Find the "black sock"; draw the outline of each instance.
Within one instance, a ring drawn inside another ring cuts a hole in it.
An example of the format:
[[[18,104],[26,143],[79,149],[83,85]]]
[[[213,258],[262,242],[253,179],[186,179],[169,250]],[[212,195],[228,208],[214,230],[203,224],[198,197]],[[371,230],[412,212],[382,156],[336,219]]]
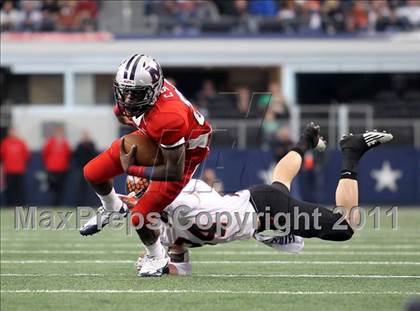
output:
[[[303,160],[305,152],[307,151],[314,148],[315,147],[314,143],[311,139],[311,138],[305,135],[301,135],[299,141],[295,146],[291,148],[291,151],[294,151],[298,153],[302,158]]]
[[[362,155],[349,148],[346,148],[342,150],[342,167],[341,171],[340,178],[344,178],[357,180],[358,168],[358,166],[361,156]]]

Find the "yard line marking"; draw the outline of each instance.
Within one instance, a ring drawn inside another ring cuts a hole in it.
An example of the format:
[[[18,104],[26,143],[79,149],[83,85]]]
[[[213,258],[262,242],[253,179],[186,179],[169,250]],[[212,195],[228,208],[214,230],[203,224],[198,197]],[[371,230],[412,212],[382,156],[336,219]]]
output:
[[[93,290],[56,289],[40,289],[36,290],[24,289],[19,290],[1,290],[0,293],[30,293],[36,294],[51,293],[55,294],[68,293],[96,293],[105,294],[103,293],[112,294],[137,293],[153,294],[151,293],[164,293],[185,294],[196,293],[203,294],[201,293],[226,294],[240,294],[271,295],[419,295],[420,292],[389,291],[376,292],[364,291],[256,291],[252,290],[248,291],[218,290],[193,290],[189,289],[185,290],[175,289],[151,290],[136,290],[132,289],[122,290],[113,289]]]
[[[122,273],[118,274],[112,273],[108,274],[94,273],[79,273],[69,274],[51,273],[47,274],[33,273],[3,273],[5,274],[0,274],[0,277],[74,277],[85,276],[89,277],[104,276],[111,276],[109,275],[116,276],[128,276],[131,274],[126,274]]]
[[[246,277],[269,278],[282,278],[280,277],[289,278],[354,278],[377,279],[420,279],[420,275],[362,275],[348,274],[350,275],[345,274],[341,275],[323,274],[243,274],[245,275],[237,274],[229,274],[225,275],[213,274],[197,274],[196,276],[204,277],[221,278],[225,277],[227,278]]]
[[[126,254],[131,251],[113,250],[106,250],[108,251],[100,250],[55,250],[40,249],[36,250],[1,250],[0,254],[75,254]],[[304,250],[298,254],[305,255],[369,255],[383,255],[394,256],[407,255],[420,256],[420,251],[402,251],[398,252],[386,251],[375,251],[371,252],[365,251],[343,251],[339,250],[335,251],[320,251]],[[195,255],[201,254],[202,255],[269,255],[290,254],[286,252],[280,252],[275,250],[259,251],[212,251],[192,250],[191,253]],[[134,252],[137,250],[131,250]]]
[[[305,250],[355,250],[359,249],[372,250],[396,250],[405,249],[407,250],[412,249],[420,251],[420,241],[419,244],[382,245],[374,244],[367,244],[359,245],[355,244],[341,245],[336,244],[324,245],[316,245],[310,244],[305,246]],[[110,243],[106,244],[92,244],[88,243],[84,244],[68,244],[64,243],[60,244],[49,244],[45,246],[52,250],[62,250],[68,248],[73,251],[76,248],[80,248],[84,251],[84,248],[95,249],[102,249],[137,250],[140,248],[134,242],[130,244],[115,244]],[[254,243],[247,245],[231,244],[227,246],[229,244],[220,244],[211,246],[212,249],[224,248],[232,250],[266,249],[266,247],[260,243],[258,244]],[[23,244],[19,247],[18,243],[8,244],[2,244],[0,249],[5,250],[23,248],[27,248],[28,243],[32,246],[34,242],[29,242]]]
[[[235,260],[233,261],[194,261],[193,264],[301,264],[324,265],[420,265],[420,260],[419,262],[407,261],[316,261],[304,260],[306,261],[299,260],[281,261],[283,260],[259,261],[239,261]],[[49,264],[69,264],[73,263],[94,264],[104,264],[127,263],[134,263],[134,260],[65,260],[1,260],[0,263],[3,264],[40,264],[44,263]]]
[[[193,274],[193,276],[199,277],[222,278],[235,278],[239,277],[258,278],[305,278],[351,278],[374,279],[420,279],[420,275],[370,275],[348,274],[225,274],[227,275],[219,274]],[[132,276],[132,274],[124,273],[111,273],[107,274],[99,273],[75,273],[71,274],[51,273],[46,274],[34,273],[5,273],[0,275],[0,277],[86,277],[94,277],[117,276]]]
[[[335,251],[320,251],[304,250],[297,254],[302,255],[364,255],[385,255],[389,256],[406,255],[420,256],[420,251],[401,251],[397,252],[387,251],[375,251],[371,252],[365,251],[343,251],[339,250]],[[196,255],[200,254],[205,255],[273,255],[284,254],[288,255],[289,253],[282,251],[270,250],[272,251],[207,251],[193,250],[190,254]]]
[[[106,250],[108,251],[100,250],[58,250],[60,249],[53,250],[39,249],[37,250],[2,250],[1,249],[0,254],[126,254],[130,252],[131,251],[129,250]],[[130,250],[133,251],[137,251],[138,253],[138,249],[134,249],[136,250]]]

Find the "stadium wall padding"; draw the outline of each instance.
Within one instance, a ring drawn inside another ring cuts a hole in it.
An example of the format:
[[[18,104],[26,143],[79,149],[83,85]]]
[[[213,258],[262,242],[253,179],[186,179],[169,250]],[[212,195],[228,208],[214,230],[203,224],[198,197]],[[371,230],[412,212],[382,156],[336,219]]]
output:
[[[366,204],[404,205],[413,204],[420,206],[420,150],[408,147],[382,147],[380,152],[368,152],[362,160],[359,168],[360,202]],[[224,184],[225,192],[233,192],[257,184],[269,182],[274,161],[272,155],[269,151],[251,150],[213,149],[209,157],[204,164],[196,173],[195,177],[199,176],[202,171],[203,167],[214,169],[218,177]],[[321,156],[315,155],[315,169],[311,171],[302,170],[292,188],[292,194],[308,201],[329,204],[334,204],[334,198],[341,162],[340,151],[327,151]],[[46,188],[46,179],[40,153],[34,152],[31,157],[25,178],[26,190],[26,204],[33,206],[50,206],[51,198]],[[65,205],[75,206],[81,191],[78,184],[81,177],[81,170],[73,167],[68,174],[66,192],[64,198]],[[99,200],[87,187],[84,195],[86,205],[98,206]],[[381,188],[376,189],[378,183],[372,175],[375,170],[383,175],[389,181]],[[117,192],[124,192],[124,176],[119,176],[115,181]],[[2,207],[4,204],[4,191],[1,195]]]

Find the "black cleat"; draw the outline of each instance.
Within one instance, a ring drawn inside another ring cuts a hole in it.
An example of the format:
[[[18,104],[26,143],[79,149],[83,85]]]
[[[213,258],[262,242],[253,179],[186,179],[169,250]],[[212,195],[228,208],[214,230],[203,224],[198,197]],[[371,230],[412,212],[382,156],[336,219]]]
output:
[[[386,143],[392,140],[393,138],[392,134],[385,132],[379,132],[376,130],[372,131],[367,131],[363,134],[353,134],[345,135],[341,138],[340,142],[340,146],[342,153],[346,149],[350,151],[353,154],[357,155],[358,158],[362,157],[363,154],[367,151],[382,144]]]
[[[343,152],[346,149],[350,149],[361,157],[365,152],[381,144],[389,142],[393,139],[393,135],[384,131],[385,132],[379,132],[376,130],[372,131],[367,131],[363,134],[351,134],[343,136],[340,142],[340,147]]]

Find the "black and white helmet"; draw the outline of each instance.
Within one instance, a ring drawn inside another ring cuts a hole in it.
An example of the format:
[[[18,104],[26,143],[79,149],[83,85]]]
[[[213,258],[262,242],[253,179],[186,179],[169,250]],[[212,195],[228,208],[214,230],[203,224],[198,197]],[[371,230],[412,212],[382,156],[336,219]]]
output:
[[[125,115],[130,116],[138,117],[143,114],[155,104],[162,88],[164,79],[162,70],[158,62],[152,58],[143,54],[135,54],[122,62],[119,67],[114,82],[114,91],[115,101],[118,105],[120,109]]]

